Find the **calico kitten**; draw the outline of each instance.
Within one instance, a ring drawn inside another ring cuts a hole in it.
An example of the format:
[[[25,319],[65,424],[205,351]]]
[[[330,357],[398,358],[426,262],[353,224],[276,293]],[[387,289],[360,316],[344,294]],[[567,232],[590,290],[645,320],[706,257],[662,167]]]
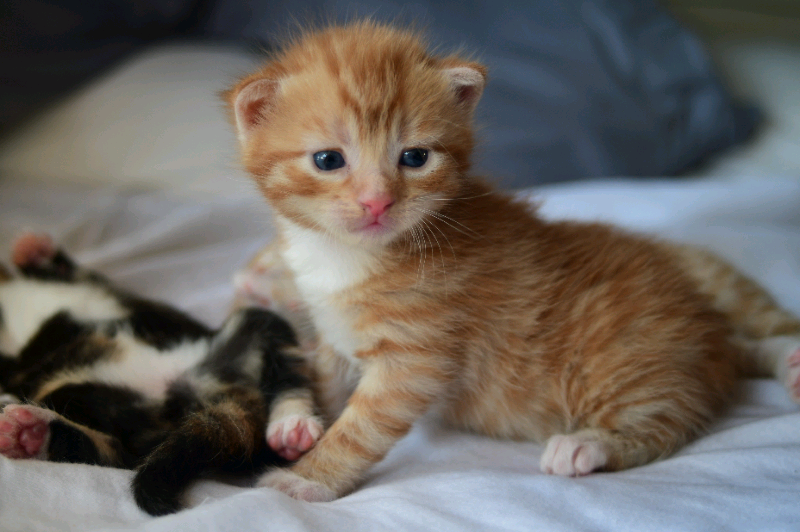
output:
[[[0,454],[7,457],[94,464],[137,469],[132,486],[135,499],[143,509],[155,516],[179,510],[183,493],[194,480],[210,473],[257,474],[269,466],[295,459],[313,445],[322,431],[298,358],[291,355],[297,340],[289,324],[265,309],[243,308],[233,314],[217,332],[175,309],[122,292],[100,275],[78,267],[44,235],[25,235],[16,242],[12,257],[22,276],[14,277],[4,270],[0,276],[0,392],[24,399],[24,404],[8,404],[0,415]]]
[[[302,34],[227,93],[246,168],[273,209],[279,231],[278,254],[292,276],[278,275],[276,288],[267,290],[302,302],[319,340],[319,348],[310,354],[321,395],[336,419],[315,447],[289,469],[269,472],[259,482],[304,500],[331,500],[353,489],[367,469],[384,455],[432,405],[438,404],[447,423],[496,437],[547,442],[539,465],[544,472],[569,476],[634,467],[668,455],[702,432],[729,397],[738,373],[779,375],[797,401],[800,397],[800,320],[780,309],[765,292],[714,256],[625,232],[606,225],[542,220],[531,206],[496,191],[468,172],[473,145],[472,117],[487,78],[484,66],[458,56],[433,56],[415,33],[367,21]]]

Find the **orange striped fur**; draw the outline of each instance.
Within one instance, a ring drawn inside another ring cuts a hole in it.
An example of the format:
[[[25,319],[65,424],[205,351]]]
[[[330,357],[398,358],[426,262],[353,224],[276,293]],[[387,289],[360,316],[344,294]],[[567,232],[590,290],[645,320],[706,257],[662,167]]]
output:
[[[320,383],[320,396],[336,419],[316,446],[289,470],[271,471],[260,482],[305,500],[329,500],[347,493],[432,405],[440,405],[445,422],[496,437],[548,442],[540,463],[544,471],[568,476],[633,467],[669,454],[700,433],[730,395],[738,366],[746,370],[765,336],[791,334],[798,342],[779,347],[782,362],[800,345],[796,319],[772,305],[760,289],[711,256],[626,233],[604,225],[543,221],[532,207],[496,191],[468,173],[473,145],[472,114],[487,75],[484,66],[456,56],[433,56],[417,34],[367,21],[305,33],[226,93],[241,143],[244,163],[272,208],[281,234],[276,262],[292,275],[274,293],[300,301],[320,346],[310,356]],[[314,153],[332,149],[344,156],[344,167],[325,171],[314,165]],[[417,148],[427,150],[428,159],[420,168],[401,164],[404,151]],[[769,324],[757,325],[749,311],[769,314]],[[734,291],[739,299],[714,296],[721,291]]]

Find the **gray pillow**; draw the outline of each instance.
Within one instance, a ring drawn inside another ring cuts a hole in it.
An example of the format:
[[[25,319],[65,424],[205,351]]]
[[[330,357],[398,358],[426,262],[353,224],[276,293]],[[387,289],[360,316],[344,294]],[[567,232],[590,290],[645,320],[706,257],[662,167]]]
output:
[[[307,13],[327,13],[336,21],[366,14],[385,20],[415,21],[427,28],[432,41],[448,49],[463,45],[490,67],[490,80],[479,110],[481,144],[475,160],[477,170],[498,179],[504,186],[515,187],[560,180],[600,176],[652,176],[677,174],[711,154],[746,139],[759,117],[754,109],[735,105],[714,74],[711,62],[699,41],[653,0],[490,0],[426,0],[411,4],[385,0],[358,3],[350,0],[318,0],[302,3]],[[211,32],[262,39],[281,34],[299,16],[296,1],[250,2],[246,0],[219,0],[208,22]]]

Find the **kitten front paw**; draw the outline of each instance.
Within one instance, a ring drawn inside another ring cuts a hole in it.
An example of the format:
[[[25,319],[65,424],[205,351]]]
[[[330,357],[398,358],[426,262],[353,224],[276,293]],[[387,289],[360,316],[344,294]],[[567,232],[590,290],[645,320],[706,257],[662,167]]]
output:
[[[19,268],[43,266],[49,263],[58,252],[50,236],[46,234],[25,233],[15,240],[12,247],[12,262]]]
[[[598,440],[587,439],[574,435],[554,435],[548,441],[540,462],[540,468],[544,473],[562,476],[580,476],[588,474],[603,467],[609,460],[603,444]]]
[[[282,457],[288,460],[296,460],[303,454],[312,448],[322,435],[323,431],[323,426],[318,418],[293,414],[270,423],[267,430],[267,440],[270,447]]]
[[[264,474],[259,480],[257,484],[258,487],[266,487],[276,489],[290,496],[295,499],[310,502],[328,502],[336,499],[336,493],[332,490],[322,484],[308,480],[287,469],[275,469]]]
[[[6,406],[0,414],[0,454],[8,458],[23,459],[31,458],[46,459],[47,444],[49,439],[49,423],[55,415],[48,410],[28,405],[20,405],[12,404]]]

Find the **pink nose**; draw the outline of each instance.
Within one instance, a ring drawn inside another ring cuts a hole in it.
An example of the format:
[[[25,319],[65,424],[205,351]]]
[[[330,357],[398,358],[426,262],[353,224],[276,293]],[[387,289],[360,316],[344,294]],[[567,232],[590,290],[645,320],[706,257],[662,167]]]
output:
[[[394,202],[393,198],[387,194],[383,194],[375,196],[368,196],[360,197],[359,200],[360,205],[372,215],[376,217],[382,214],[388,210]]]

